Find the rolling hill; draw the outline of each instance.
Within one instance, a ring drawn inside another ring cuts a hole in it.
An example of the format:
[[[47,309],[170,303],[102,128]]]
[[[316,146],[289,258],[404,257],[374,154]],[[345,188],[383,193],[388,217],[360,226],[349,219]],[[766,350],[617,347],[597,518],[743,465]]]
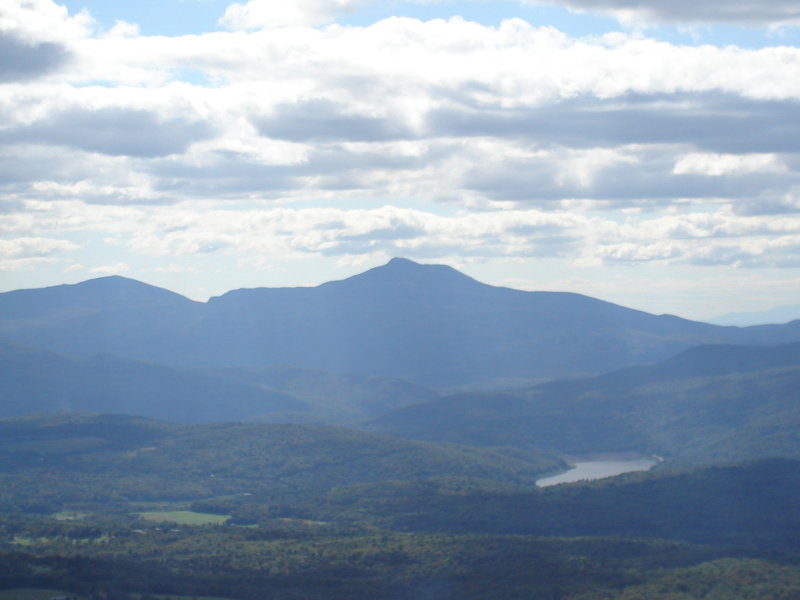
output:
[[[796,549],[796,535],[800,528],[800,506],[795,499],[800,487],[800,461],[784,459],[765,459],[739,464],[673,471],[660,470],[537,490],[515,490],[481,489],[455,493],[437,481],[417,482],[393,482],[389,484],[360,484],[339,489],[329,495],[329,503],[319,509],[322,516],[353,511],[363,517],[369,515],[384,526],[409,531],[472,532],[523,535],[600,536],[671,538],[692,542],[725,544],[737,539],[753,544],[782,545]]]
[[[474,478],[530,487],[541,473],[562,468],[562,460],[535,452],[430,444],[341,428],[294,425],[246,424],[178,425],[126,416],[71,413],[0,420],[0,512],[19,510],[56,512],[66,505],[108,506],[133,501],[184,501],[236,495],[270,498],[301,492],[308,494],[338,486],[398,479],[419,480],[447,475]]]
[[[800,458],[800,409],[798,393],[800,386],[800,343],[771,347],[718,345],[690,349],[666,361],[650,366],[624,369],[596,377],[550,382],[519,391],[456,394],[394,411],[371,422],[370,429],[414,439],[484,445],[506,445],[543,448],[567,454],[632,451],[658,454],[677,462],[704,464],[776,456]]]

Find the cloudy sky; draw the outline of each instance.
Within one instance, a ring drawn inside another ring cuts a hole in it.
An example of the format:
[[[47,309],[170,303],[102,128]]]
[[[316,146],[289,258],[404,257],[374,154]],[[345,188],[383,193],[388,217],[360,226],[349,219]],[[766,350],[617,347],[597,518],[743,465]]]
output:
[[[237,287],[313,285],[349,276],[397,256],[453,266],[485,282],[524,289],[576,291],[647,311],[705,319],[724,313],[800,303],[800,2],[796,0],[698,2],[685,0],[296,0],[292,3],[269,0],[4,0],[0,6],[0,291],[75,282],[108,274],[123,274],[203,300]]]

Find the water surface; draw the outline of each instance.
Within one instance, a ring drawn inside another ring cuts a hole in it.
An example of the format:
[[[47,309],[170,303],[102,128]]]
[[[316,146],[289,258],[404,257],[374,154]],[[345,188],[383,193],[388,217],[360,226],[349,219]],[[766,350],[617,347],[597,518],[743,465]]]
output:
[[[628,472],[641,471],[647,471],[660,461],[655,457],[638,456],[634,457],[588,458],[569,460],[572,468],[564,473],[540,479],[536,482],[539,487],[545,487],[565,483],[569,483],[584,480],[594,480],[613,476]]]

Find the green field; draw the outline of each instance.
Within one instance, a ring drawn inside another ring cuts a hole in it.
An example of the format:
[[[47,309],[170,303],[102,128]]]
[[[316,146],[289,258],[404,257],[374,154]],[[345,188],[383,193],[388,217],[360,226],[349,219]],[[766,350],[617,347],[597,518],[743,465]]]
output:
[[[170,522],[183,525],[219,525],[225,523],[230,517],[230,515],[222,515],[189,511],[153,511],[136,513],[141,517],[149,521],[162,522],[160,521]]]
[[[61,511],[56,513],[51,516],[58,520],[66,521],[79,520],[83,519],[89,515],[81,512],[71,511]]]

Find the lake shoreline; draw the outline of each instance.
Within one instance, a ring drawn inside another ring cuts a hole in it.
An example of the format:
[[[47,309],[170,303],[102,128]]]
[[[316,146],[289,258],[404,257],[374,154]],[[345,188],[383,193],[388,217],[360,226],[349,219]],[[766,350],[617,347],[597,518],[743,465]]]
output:
[[[628,472],[647,471],[664,460],[660,456],[629,452],[619,453],[595,453],[577,456],[563,456],[571,468],[561,473],[541,478],[536,481],[536,486],[542,488],[560,484],[594,480],[617,476]]]

